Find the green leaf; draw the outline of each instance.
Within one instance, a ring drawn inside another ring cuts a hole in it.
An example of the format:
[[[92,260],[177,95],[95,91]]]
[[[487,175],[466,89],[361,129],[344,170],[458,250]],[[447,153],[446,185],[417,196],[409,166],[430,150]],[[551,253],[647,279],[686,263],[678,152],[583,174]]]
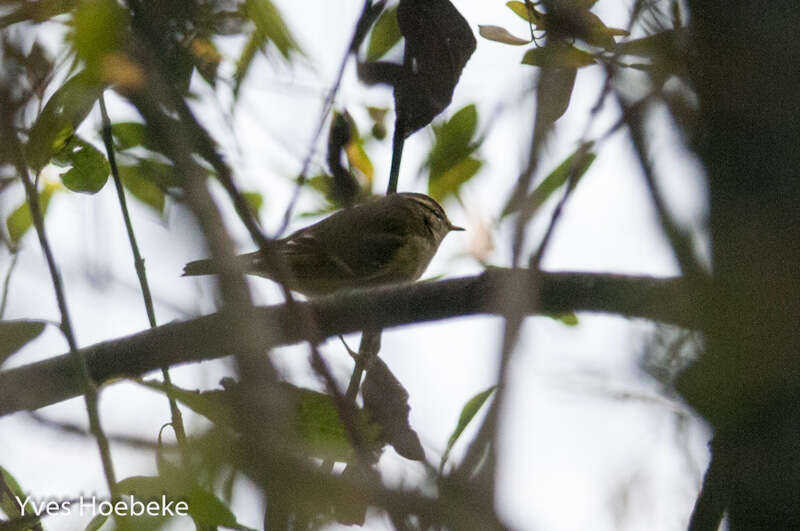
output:
[[[576,314],[572,312],[568,313],[562,314],[544,314],[552,319],[556,320],[569,327],[573,327],[579,325],[579,320]]]
[[[475,104],[470,104],[461,109],[452,116],[450,120],[439,126],[434,128],[436,139],[430,154],[429,161],[431,175],[434,179],[443,173],[449,168],[471,154],[476,148],[470,144],[477,128],[477,110]]]
[[[264,33],[257,29],[252,32],[239,57],[236,63],[236,69],[233,76],[234,80],[234,96],[238,97],[241,86],[258,51],[267,43],[268,39]]]
[[[12,321],[0,321],[0,365],[13,354],[26,344],[40,335],[44,329],[46,323],[42,321],[22,320],[16,320]]]
[[[440,202],[450,195],[457,195],[460,186],[476,175],[482,166],[483,162],[477,158],[471,157],[467,157],[449,168],[449,169],[437,177],[429,179],[428,194],[435,199]]]
[[[263,205],[264,201],[263,197],[260,193],[256,192],[243,192],[242,195],[252,212],[257,215]]]
[[[489,397],[495,390],[497,386],[494,385],[472,397],[463,407],[456,426],[448,441],[447,445],[440,464],[440,470],[442,470],[449,456],[450,451],[458,439]]]
[[[255,24],[258,31],[259,31],[276,46],[285,59],[289,59],[290,51],[296,51],[302,53],[286,25],[279,11],[270,0],[247,0],[245,4],[245,9],[248,16]]]
[[[347,462],[353,457],[353,451],[346,430],[340,419],[338,410],[332,398],[325,394],[305,389],[298,389],[297,393],[295,426],[299,437],[305,444],[312,455],[340,462]]]
[[[523,45],[531,43],[530,39],[525,39],[519,38],[513,35],[504,28],[492,25],[479,25],[479,32],[481,36],[489,40],[506,44],[515,45]]]
[[[152,149],[149,145],[147,130],[145,124],[137,122],[119,122],[112,125],[112,134],[115,140],[115,148],[121,151],[140,146]]]
[[[63,183],[67,188],[73,191],[94,194],[102,189],[109,177],[109,164],[104,154],[92,145],[76,136],[73,136],[65,147],[54,156],[55,162],[71,164],[71,168],[60,175]]]
[[[524,1],[508,1],[505,5],[521,18],[527,22],[533,23],[537,29],[541,29],[540,24],[542,20],[542,16],[533,6],[533,2],[531,2],[531,10],[529,14],[529,11]]]
[[[564,44],[556,45],[551,44],[543,47],[537,47],[529,50],[523,55],[522,64],[543,67],[578,68],[589,66],[595,63],[594,55],[579,49],[571,45]]]
[[[72,21],[73,30],[70,35],[75,53],[86,63],[86,71],[96,80],[108,78],[109,57],[118,56],[123,48],[127,34],[128,20],[128,12],[124,9],[114,0],[94,0],[90,2],[79,2],[78,7],[74,13]]]
[[[27,201],[18,207],[7,217],[6,222],[8,232],[12,242],[17,243],[29,228],[33,225],[32,218]],[[61,188],[58,184],[48,183],[45,187],[43,191],[39,193],[39,201],[43,216],[46,213],[52,194]]]
[[[145,173],[149,167],[151,170],[153,166],[119,166],[118,169],[121,181],[124,187],[138,200],[156,210],[159,214],[163,214],[165,205],[165,194],[162,188],[155,184],[152,177],[149,178]]]
[[[371,33],[367,48],[366,59],[369,62],[377,60],[383,56],[399,42],[402,36],[399,27],[397,19],[397,7],[385,10],[380,16],[374,26]]]
[[[588,151],[589,143],[581,146],[572,154],[568,157],[556,168],[522,201],[514,197],[508,203],[502,213],[502,218],[520,209],[525,205],[526,214],[531,218],[542,204],[557,190],[565,184],[572,173],[574,174],[574,184],[576,185],[596,159],[596,154]]]
[[[63,148],[89,113],[104,87],[92,81],[91,77],[84,70],[70,79],[52,95],[32,126],[27,143],[25,147],[26,157],[30,166],[37,172],[49,162],[52,156]]]

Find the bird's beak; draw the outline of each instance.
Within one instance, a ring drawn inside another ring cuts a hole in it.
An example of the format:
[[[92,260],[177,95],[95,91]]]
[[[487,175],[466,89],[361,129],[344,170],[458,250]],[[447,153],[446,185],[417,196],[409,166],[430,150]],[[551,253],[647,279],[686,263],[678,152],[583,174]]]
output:
[[[461,227],[450,224],[449,226],[449,230],[452,231],[465,231],[466,229]]]

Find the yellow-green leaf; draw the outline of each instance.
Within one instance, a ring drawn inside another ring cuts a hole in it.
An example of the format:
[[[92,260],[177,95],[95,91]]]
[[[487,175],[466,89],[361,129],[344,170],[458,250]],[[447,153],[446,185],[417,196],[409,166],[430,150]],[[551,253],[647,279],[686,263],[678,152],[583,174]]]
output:
[[[359,140],[360,141],[352,141],[348,143],[345,149],[350,166],[358,170],[371,182],[374,176],[374,168],[366,152],[363,147],[363,142]]]
[[[12,242],[17,243],[25,233],[32,225],[32,218],[29,206],[27,201],[18,207],[7,217],[6,222],[7,228]],[[43,215],[46,213],[52,194],[61,188],[58,184],[48,183],[43,190],[39,194],[39,202]]]
[[[456,426],[449,439],[444,453],[441,460],[440,470],[442,469],[448,458],[452,448],[465,429],[473,419],[486,401],[496,389],[496,385],[491,387],[473,396],[463,407]]]
[[[385,10],[380,16],[374,26],[371,33],[367,48],[366,57],[366,61],[374,61],[382,57],[398,43],[402,37],[397,20],[397,7]]]
[[[523,57],[522,64],[544,67],[580,68],[594,64],[595,60],[592,54],[579,49],[571,45],[556,45],[552,44],[546,46],[533,48],[527,51]]]
[[[54,156],[58,162],[71,165],[70,169],[60,175],[62,181],[67,188],[73,191],[93,194],[98,192],[105,184],[109,176],[109,164],[104,154],[87,142],[74,135],[68,144]]]

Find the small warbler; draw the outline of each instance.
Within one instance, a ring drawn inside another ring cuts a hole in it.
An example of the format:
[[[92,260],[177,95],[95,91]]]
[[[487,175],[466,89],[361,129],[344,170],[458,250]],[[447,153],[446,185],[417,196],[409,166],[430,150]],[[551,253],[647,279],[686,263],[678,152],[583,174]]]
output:
[[[339,290],[416,280],[423,274],[445,236],[451,231],[465,229],[453,225],[438,202],[426,195],[417,193],[396,193],[375,199],[340,211],[310,226],[272,243],[276,259],[281,260],[288,278],[283,278],[269,267],[262,252],[258,251],[237,256],[238,265],[243,272],[285,282],[290,289],[311,297],[328,294]],[[188,263],[184,269],[184,276],[212,274],[221,272],[212,260],[199,260]]]

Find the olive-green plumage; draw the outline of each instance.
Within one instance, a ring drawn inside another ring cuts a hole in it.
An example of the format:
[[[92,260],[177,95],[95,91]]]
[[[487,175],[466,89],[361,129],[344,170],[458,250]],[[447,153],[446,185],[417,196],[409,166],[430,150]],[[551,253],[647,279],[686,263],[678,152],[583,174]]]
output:
[[[285,238],[275,241],[273,252],[283,263],[291,278],[285,279],[290,289],[311,296],[323,295],[339,290],[416,280],[423,274],[446,234],[452,230],[464,230],[451,224],[441,206],[427,195],[415,193],[398,193],[382,197],[338,212]],[[276,280],[278,275],[268,268],[262,252],[258,251],[237,257],[244,272]],[[219,273],[219,268],[210,260],[200,260],[186,264],[183,275],[200,275]]]

